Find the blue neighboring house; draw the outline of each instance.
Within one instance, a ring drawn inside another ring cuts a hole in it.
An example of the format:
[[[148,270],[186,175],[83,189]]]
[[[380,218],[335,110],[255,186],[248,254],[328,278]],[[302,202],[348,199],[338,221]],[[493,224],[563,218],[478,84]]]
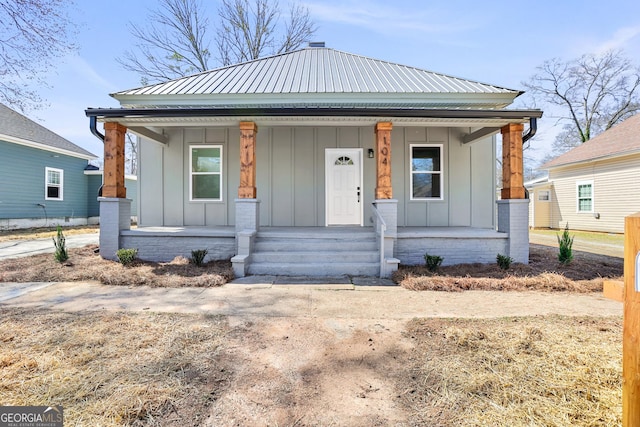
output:
[[[94,176],[96,167],[90,164],[91,160],[98,159],[95,155],[0,103],[0,230],[30,227],[45,227],[57,225],[85,225],[100,216],[97,206],[97,191],[102,179],[97,180]]]

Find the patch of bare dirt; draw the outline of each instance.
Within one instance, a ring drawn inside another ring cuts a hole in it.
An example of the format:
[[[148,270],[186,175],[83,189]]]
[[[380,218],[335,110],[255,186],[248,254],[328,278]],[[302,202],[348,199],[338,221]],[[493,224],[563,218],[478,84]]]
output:
[[[406,410],[398,398],[398,380],[406,366],[407,355],[414,345],[402,335],[403,322],[393,321],[376,322],[348,319],[260,319],[253,321],[240,320],[227,336],[225,355],[227,364],[236,367],[227,392],[212,405],[207,426],[339,426],[410,426]]]
[[[532,244],[530,248],[529,265],[514,263],[508,270],[501,270],[497,264],[463,264],[440,267],[435,273],[430,271],[424,266],[401,266],[392,279],[403,287],[414,290],[462,291],[467,290],[492,290],[515,291],[530,290],[556,292],[572,292],[585,293],[602,291],[603,279],[609,278],[622,280],[624,259],[610,256],[578,251],[574,251],[574,258],[572,262],[565,265],[558,262],[558,250],[551,247]]]

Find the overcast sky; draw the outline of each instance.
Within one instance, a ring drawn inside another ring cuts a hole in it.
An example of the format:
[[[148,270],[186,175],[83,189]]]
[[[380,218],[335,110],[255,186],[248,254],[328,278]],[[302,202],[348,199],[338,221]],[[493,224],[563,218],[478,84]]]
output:
[[[640,62],[640,0],[579,1],[548,0],[526,1],[499,1],[319,0],[301,2],[310,8],[312,17],[318,25],[315,41],[325,41],[326,47],[514,89],[522,89],[522,82],[529,78],[543,61],[555,57],[566,59],[574,58],[586,53],[596,53],[611,49],[624,49],[628,56]],[[140,86],[140,77],[123,70],[115,60],[135,42],[128,31],[129,22],[143,25],[150,10],[156,7],[156,0],[111,0],[104,2],[76,0],[77,6],[70,14],[79,26],[78,53],[63,59],[51,73],[51,89],[42,89],[41,94],[48,102],[44,108],[28,115],[55,132],[99,156],[102,156],[102,144],[89,132],[89,121],[84,114],[86,107],[119,107],[109,93]],[[541,157],[549,147],[557,128],[553,120],[542,118],[534,155]],[[214,22],[218,2],[203,0]],[[286,10],[286,1],[281,0],[282,9]]]

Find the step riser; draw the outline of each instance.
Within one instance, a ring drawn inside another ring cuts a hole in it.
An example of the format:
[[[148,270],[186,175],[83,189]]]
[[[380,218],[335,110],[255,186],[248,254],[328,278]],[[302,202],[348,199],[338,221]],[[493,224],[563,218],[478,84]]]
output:
[[[320,252],[325,251],[329,251],[333,252],[338,251],[344,252],[361,251],[377,251],[376,242],[360,241],[353,242],[347,241],[337,242],[313,242],[281,241],[257,241],[254,246],[254,251],[259,252],[276,252],[280,251],[291,252],[308,252],[315,251]]]
[[[374,263],[380,260],[377,252],[347,252],[343,253],[327,252],[308,252],[253,252],[252,259],[252,263],[281,263],[283,262],[291,264],[306,263]]]
[[[251,264],[249,267],[249,274],[258,275],[271,275],[302,276],[325,277],[348,275],[353,276],[379,276],[379,265],[363,264],[290,264]]]

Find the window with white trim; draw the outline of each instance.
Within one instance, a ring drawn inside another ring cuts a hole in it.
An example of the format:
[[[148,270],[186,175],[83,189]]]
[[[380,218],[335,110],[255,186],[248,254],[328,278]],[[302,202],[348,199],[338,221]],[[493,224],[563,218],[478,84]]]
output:
[[[64,182],[63,175],[64,170],[46,167],[45,170],[45,200],[63,200],[63,186]]]
[[[222,145],[192,145],[190,148],[190,201],[222,201]]]
[[[442,174],[443,166],[442,145],[424,144],[412,144],[410,147],[410,157],[411,171],[410,182],[411,200],[442,200],[443,196],[443,183]]]
[[[540,190],[538,193],[538,201],[550,201],[550,191],[548,190]]]
[[[581,181],[576,183],[577,203],[577,212],[586,212],[590,213],[593,212],[593,181]]]

